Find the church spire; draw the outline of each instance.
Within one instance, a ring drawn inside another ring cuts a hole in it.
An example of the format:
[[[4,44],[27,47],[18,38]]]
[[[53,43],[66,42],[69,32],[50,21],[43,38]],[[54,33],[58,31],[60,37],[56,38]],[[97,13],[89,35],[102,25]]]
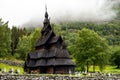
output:
[[[51,31],[51,27],[50,22],[48,18],[47,7],[45,4],[45,18],[43,23],[43,27],[41,31],[43,37],[45,35],[50,31]]]
[[[49,22],[47,10],[47,5],[45,5],[45,17],[44,22],[44,26],[48,24],[49,24]]]
[[[45,18],[48,18],[47,7],[47,5],[45,5]]]

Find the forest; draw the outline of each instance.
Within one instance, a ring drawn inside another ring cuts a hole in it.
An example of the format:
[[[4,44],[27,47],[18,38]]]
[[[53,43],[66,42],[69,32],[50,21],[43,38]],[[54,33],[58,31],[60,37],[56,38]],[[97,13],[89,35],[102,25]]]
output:
[[[116,66],[116,68],[120,68],[120,7],[116,8],[119,10],[118,15],[118,16],[116,19],[109,22],[100,23],[84,22],[66,22],[58,24],[52,23],[51,25],[54,31],[57,35],[61,35],[63,39],[64,39],[67,45],[68,50],[73,61],[75,62],[76,66],[76,70],[80,71],[81,70],[85,70],[89,71],[89,67],[92,66],[93,66],[93,71],[95,71],[97,65],[99,67],[100,71],[104,70],[105,66],[109,65],[114,66]],[[0,59],[13,60],[20,60],[25,61],[28,53],[35,50],[34,47],[37,41],[40,37],[41,35],[40,31],[42,27],[43,26],[36,26],[36,28],[30,27],[18,28],[17,26],[13,26],[11,30],[10,27],[9,29],[8,22],[4,22],[1,18],[0,20]]]

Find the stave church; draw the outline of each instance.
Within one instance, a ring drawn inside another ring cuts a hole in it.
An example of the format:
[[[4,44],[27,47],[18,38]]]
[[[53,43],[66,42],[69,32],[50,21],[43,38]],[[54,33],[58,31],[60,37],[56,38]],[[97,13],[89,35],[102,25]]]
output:
[[[24,68],[25,72],[31,74],[29,73],[42,74],[63,74],[74,73],[75,69],[75,65],[72,61],[70,57],[69,53],[66,47],[67,47],[65,42],[64,41],[61,36],[56,36],[56,34],[54,32],[50,23],[50,20],[48,18],[48,14],[46,9],[45,14],[45,18],[43,23],[43,27],[41,31],[41,36],[38,40],[35,45],[35,51],[33,52],[28,53],[27,58],[25,62]]]

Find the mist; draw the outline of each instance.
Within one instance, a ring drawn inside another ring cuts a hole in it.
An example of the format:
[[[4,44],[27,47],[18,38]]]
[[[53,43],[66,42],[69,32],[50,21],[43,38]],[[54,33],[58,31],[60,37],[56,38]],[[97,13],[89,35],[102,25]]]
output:
[[[119,5],[119,1],[115,0],[116,1],[110,0],[75,0],[73,3],[73,0],[68,1],[68,0],[66,0],[67,2],[66,3],[56,4],[60,6],[61,5],[63,6],[59,7],[58,8],[57,10],[56,8],[54,12],[50,11],[50,17],[52,17],[52,20],[55,21],[63,21],[61,22],[68,21],[78,21],[97,22],[105,21],[109,21],[113,19],[117,16],[117,11],[113,10],[113,7],[117,5],[118,3]]]
[[[65,22],[72,21],[72,22],[76,21],[87,22],[106,22],[113,20],[117,17],[117,13],[118,11],[113,9],[114,6],[120,5],[120,0],[1,0],[0,7],[1,12],[0,13],[0,17],[5,21],[9,21],[9,26],[15,25],[18,26],[22,26],[26,27],[27,26],[36,27],[42,24],[44,19],[45,8],[45,4],[47,4],[47,9],[51,23],[55,23],[58,24],[62,22],[64,23]]]
[[[94,23],[99,22],[97,23],[107,22],[113,20],[117,17],[117,12],[119,12],[113,9],[113,8],[120,4],[120,0],[59,0],[61,1],[53,0],[48,0],[48,1],[46,0],[47,8],[48,13],[51,21],[53,23],[58,23],[58,24],[62,22],[62,23],[67,22],[73,22],[77,21],[86,22],[96,22]],[[23,25],[28,25],[37,26],[42,24],[44,17],[44,10],[43,10],[41,18],[39,15],[38,17],[36,16],[26,23]]]

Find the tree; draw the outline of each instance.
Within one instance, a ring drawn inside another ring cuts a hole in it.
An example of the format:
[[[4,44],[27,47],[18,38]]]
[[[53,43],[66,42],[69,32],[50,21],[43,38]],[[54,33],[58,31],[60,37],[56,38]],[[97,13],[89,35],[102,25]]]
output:
[[[100,37],[97,33],[91,30],[87,29],[83,28],[85,29],[80,30],[79,32],[79,36],[76,42],[76,48],[75,52],[76,50],[74,57],[75,55],[76,61],[77,64],[82,66],[83,68],[86,64],[87,66],[87,72],[89,71],[89,67],[92,63],[93,66],[93,69],[95,69],[95,65],[97,65],[101,68],[105,67],[103,66],[106,65],[108,60],[108,56],[103,56],[108,54],[106,54],[106,53],[108,49],[108,46],[104,38]]]
[[[24,29],[20,28],[20,29],[14,26],[13,26],[11,30],[11,41],[12,39],[11,46],[11,51],[12,49],[11,54],[14,55],[15,53],[15,51],[19,41],[19,37],[26,36],[27,36],[28,33],[27,32],[26,28],[22,28]]]
[[[58,35],[62,34],[60,33],[61,31],[61,27],[58,25],[52,23],[51,26],[54,31],[57,35]]]
[[[19,59],[25,60],[27,56],[28,53],[35,50],[34,47],[35,44],[38,39],[39,39],[40,35],[40,29],[38,29],[36,28],[34,32],[33,32],[29,35],[23,35],[23,36],[19,38],[19,42],[17,46],[15,57]]]
[[[19,59],[25,60],[28,52],[31,50],[31,46],[29,37],[27,36],[23,36],[19,38],[19,43],[18,43],[15,55],[16,58]]]
[[[120,68],[120,50],[118,50],[114,52],[112,56],[112,59],[115,65],[117,65],[117,68]]]
[[[0,20],[0,57],[5,58],[10,56],[11,48],[10,49],[11,41],[11,32],[9,28],[8,27],[8,22],[4,23],[1,18]]]
[[[31,51],[34,51],[35,49],[35,45],[37,41],[40,37],[41,36],[40,31],[40,30],[41,29],[37,28],[30,34],[29,38],[30,36],[31,44]]]
[[[19,40],[19,35],[17,27],[15,27],[13,26],[11,30],[11,41],[12,39],[11,46],[11,51],[12,49],[11,54],[14,55],[15,51],[16,48]]]

